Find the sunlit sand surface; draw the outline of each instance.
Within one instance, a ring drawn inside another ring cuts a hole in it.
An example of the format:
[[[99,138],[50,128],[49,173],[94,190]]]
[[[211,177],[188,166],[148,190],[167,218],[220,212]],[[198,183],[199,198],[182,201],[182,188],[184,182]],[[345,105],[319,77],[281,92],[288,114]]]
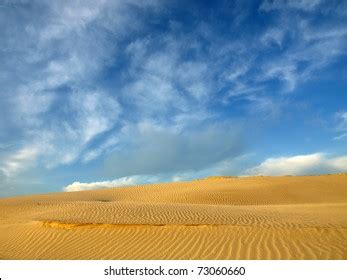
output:
[[[341,175],[266,177],[215,177],[189,182],[170,183],[69,193],[58,193],[0,199],[0,259],[347,259],[347,175]]]

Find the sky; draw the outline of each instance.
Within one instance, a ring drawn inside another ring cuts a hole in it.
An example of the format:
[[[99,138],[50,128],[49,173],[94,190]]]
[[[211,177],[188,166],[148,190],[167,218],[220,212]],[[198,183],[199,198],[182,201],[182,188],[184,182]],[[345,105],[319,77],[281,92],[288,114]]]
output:
[[[226,1],[162,1],[152,0],[86,1],[0,0],[0,197],[26,194],[81,190],[128,185],[185,180],[220,175],[240,176],[261,175],[303,175],[347,172],[347,1],[300,0]]]

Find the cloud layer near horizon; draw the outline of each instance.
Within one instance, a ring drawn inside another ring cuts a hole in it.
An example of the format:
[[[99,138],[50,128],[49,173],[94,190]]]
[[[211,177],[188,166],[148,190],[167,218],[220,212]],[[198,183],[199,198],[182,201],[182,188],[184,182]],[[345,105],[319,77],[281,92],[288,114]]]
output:
[[[329,173],[342,173],[347,172],[347,156],[335,157],[330,157],[321,153],[317,153],[313,154],[305,155],[300,155],[289,157],[283,157],[271,158],[267,159],[259,165],[246,170],[246,174],[251,175],[268,175],[272,176],[281,175],[309,175]]]
[[[347,156],[337,157],[330,157],[320,153],[314,154],[286,157],[270,158],[258,165],[247,169],[241,176],[259,175],[272,176],[299,175],[311,175],[331,173],[347,173]],[[197,175],[184,173],[171,178],[158,176],[143,176],[139,175],[124,177],[111,181],[106,181],[86,183],[75,182],[63,188],[63,190],[68,192],[75,191],[90,190],[104,188],[110,188],[115,187],[136,185],[169,181],[175,181],[190,180]],[[228,175],[223,172],[223,169],[217,167],[214,170],[214,175]]]

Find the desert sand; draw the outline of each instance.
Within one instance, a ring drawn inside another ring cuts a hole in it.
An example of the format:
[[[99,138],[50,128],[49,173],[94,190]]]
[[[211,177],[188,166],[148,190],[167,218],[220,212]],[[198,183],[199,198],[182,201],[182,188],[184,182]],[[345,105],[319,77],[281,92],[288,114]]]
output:
[[[0,259],[347,259],[347,174],[340,175],[265,177],[214,177],[188,182],[180,182],[76,192],[26,196],[0,199]]]

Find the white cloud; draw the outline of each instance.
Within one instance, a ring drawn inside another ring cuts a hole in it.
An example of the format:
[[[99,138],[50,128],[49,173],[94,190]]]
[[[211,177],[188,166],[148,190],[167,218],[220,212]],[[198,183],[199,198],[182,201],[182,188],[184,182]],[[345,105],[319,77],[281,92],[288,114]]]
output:
[[[260,41],[267,46],[268,46],[273,43],[277,44],[280,47],[282,47],[282,42],[285,36],[285,33],[288,31],[282,26],[280,27],[269,28],[262,36],[261,35]]]
[[[181,113],[184,114],[193,110],[202,112],[204,108],[203,104],[210,99],[213,93],[213,82],[210,77],[211,69],[208,69],[208,62],[198,59],[187,59],[182,57],[184,53],[191,50],[192,46],[188,45],[184,39],[178,39],[171,34],[155,37],[149,36],[144,39],[135,41],[128,45],[126,52],[130,60],[130,81],[122,90],[122,98],[135,107],[138,115],[148,118],[154,118],[167,112],[171,112],[165,116],[174,118]],[[198,49],[201,49],[201,43],[196,43]],[[187,36],[186,40],[192,40],[191,36]]]
[[[83,92],[72,92],[67,100],[65,104],[65,109],[59,118],[46,119],[40,117],[42,113],[40,109],[27,113],[23,110],[21,117],[26,124],[31,129],[27,132],[30,140],[23,141],[23,148],[18,150],[12,149],[6,152],[8,155],[2,157],[0,164],[0,168],[6,175],[11,176],[15,175],[19,171],[35,166],[38,162],[49,168],[64,164],[69,164],[77,160],[83,153],[86,148],[95,138],[111,129],[118,121],[121,109],[117,101],[112,97],[101,91]],[[25,107],[40,106],[37,99],[26,98]],[[94,151],[94,157],[101,153],[112,144],[112,140],[108,140],[109,143],[98,148],[98,152]],[[91,159],[93,156],[90,151],[85,157]]]
[[[125,186],[131,186],[143,184],[152,183],[158,182],[159,178],[154,176],[142,176],[136,175],[138,176],[131,176],[119,178],[111,181],[104,181],[87,183],[75,182],[63,188],[64,191],[66,192],[81,191],[97,189],[106,188],[118,187]]]
[[[6,177],[10,177],[14,176],[18,172],[29,167],[30,166],[32,166],[36,159],[39,152],[38,148],[36,147],[24,147],[5,158],[1,164],[0,162],[0,170]]]
[[[340,156],[342,157],[338,157],[330,159],[327,161],[327,165],[333,169],[331,170],[336,170],[338,172],[347,172],[347,156]]]
[[[282,107],[285,103],[281,101],[276,101],[273,99],[265,96],[257,95],[252,95],[250,94],[244,98],[252,103],[248,105],[251,114],[255,116],[263,115],[263,119],[272,118],[276,118],[280,114]]]
[[[49,110],[53,103],[55,97],[54,93],[50,92],[43,93],[40,89],[36,90],[33,88],[22,88],[18,93],[15,100],[15,105],[20,112],[21,113],[21,117],[25,117],[23,121],[28,121],[25,118],[37,119],[38,115],[42,114]]]
[[[68,164],[74,162],[81,154],[87,146],[90,143],[99,135],[108,131],[117,123],[121,109],[117,101],[112,97],[103,92],[97,91],[91,92],[73,92],[69,98],[68,116],[74,116],[73,120],[61,118],[50,124],[50,129],[47,130],[45,134],[41,132],[39,141],[43,147],[49,147],[41,155],[47,166],[52,167],[61,164]]]
[[[48,4],[41,1],[25,4],[19,1],[8,7],[8,13],[1,9],[1,31],[3,35],[0,45],[2,52],[0,61],[7,74],[0,77],[3,88],[1,94],[4,101],[8,102],[12,109],[3,113],[18,132],[22,146],[29,147],[38,147],[35,157],[46,166],[51,167],[61,164],[69,164],[80,158],[92,158],[102,154],[103,147],[98,147],[95,152],[85,156],[82,155],[97,137],[118,125],[119,116],[122,110],[115,92],[98,87],[97,79],[101,70],[108,66],[117,56],[117,47],[120,40],[131,31],[142,28],[135,9],[155,8],[159,5],[157,1],[143,1],[139,4],[132,0],[124,1],[103,1],[61,1]],[[12,150],[14,158],[17,152]]]
[[[311,21],[310,17],[306,17],[296,13],[291,14],[287,7],[302,9],[309,11],[320,5],[320,1],[272,1],[274,2],[265,1],[262,6],[270,8],[260,10],[267,11],[277,9],[282,9],[284,10],[276,15],[277,26],[267,28],[260,37],[260,41],[263,45],[265,49],[280,47],[281,51],[280,57],[275,55],[268,61],[264,61],[260,66],[261,70],[257,76],[258,81],[269,80],[278,80],[284,82],[286,91],[293,91],[301,83],[316,78],[320,70],[332,63],[347,50],[347,31],[346,27],[337,22],[329,20],[319,23]],[[286,38],[286,48],[282,50],[282,41]],[[335,10],[330,10],[331,16],[335,14]],[[262,48],[258,48],[258,52],[262,52]],[[276,44],[271,45],[272,41]],[[278,50],[274,49],[276,54]],[[325,51],[329,48],[329,52]]]
[[[115,125],[121,110],[120,106],[116,99],[102,92],[77,92],[71,96],[70,102],[72,111],[71,114],[75,116],[75,126],[74,131],[80,133],[80,140],[85,144],[99,134],[106,131]]]
[[[312,11],[323,1],[319,0],[266,0],[260,5],[260,10],[270,11],[273,10],[279,10],[291,8],[296,9],[308,11]]]
[[[299,79],[298,74],[297,76],[296,64],[291,62],[287,60],[286,60],[282,62],[283,64],[279,61],[278,61],[271,63],[264,67],[264,72],[262,75],[262,79],[268,80],[269,79],[277,79],[283,81],[286,85],[286,90],[291,91],[295,89],[297,84],[297,80]]]
[[[91,161],[97,158],[101,155],[107,151],[110,152],[116,147],[119,142],[119,138],[113,135],[114,136],[109,137],[108,139],[98,146],[94,148],[92,148],[86,151],[83,156],[82,161],[86,163],[87,162]]]
[[[239,154],[240,141],[238,128],[231,126],[213,128],[212,122],[238,115],[244,117],[242,110],[247,111],[247,116],[253,115],[263,119],[269,116],[277,116],[281,109],[281,101],[267,85],[268,80],[286,85],[284,91],[293,91],[300,83],[315,77],[316,72],[333,62],[346,51],[346,28],[333,20],[311,21],[309,17],[302,16],[320,7],[320,1],[264,1],[261,12],[277,10],[268,26],[260,27],[257,35],[248,36],[248,32],[238,32],[249,15],[248,4],[237,2],[232,12],[234,19],[230,21],[230,34],[220,35],[219,25],[210,24],[209,19],[203,19],[193,16],[194,26],[188,32],[185,24],[171,21],[165,32],[160,29],[151,32],[153,26],[171,16],[170,9],[160,9],[165,2],[156,0],[140,1],[133,0],[115,1],[63,1],[51,3],[43,1],[15,1],[0,11],[2,41],[0,39],[0,69],[1,98],[0,107],[0,129],[7,137],[0,136],[6,142],[13,139],[21,149],[11,149],[12,154],[1,155],[1,173],[13,174],[37,163],[49,168],[80,162],[87,163],[104,155],[112,157],[109,162],[113,169],[108,171],[117,177],[182,169],[207,170],[212,165],[229,160]],[[346,118],[341,112],[341,122],[339,131],[346,132]],[[24,157],[23,149],[34,149],[35,153]]]
[[[335,130],[341,133],[342,131],[343,133],[333,138],[333,140],[343,140],[347,138],[347,113],[346,111],[342,111],[335,114],[336,125]]]
[[[338,118],[338,123],[337,128],[338,130],[343,131],[347,130],[347,111],[342,111],[344,112],[340,112],[336,114],[337,120]]]
[[[333,138],[333,140],[337,141],[340,140],[347,139],[347,133],[343,133],[345,134],[342,134]]]
[[[320,153],[316,153],[314,154],[293,156],[291,157],[285,157],[269,158],[267,159],[259,165],[246,170],[245,174],[250,175],[305,175],[322,173],[333,172],[331,173],[342,172],[347,172],[347,156],[335,157],[328,157],[327,155]]]
[[[105,5],[106,1],[102,0],[96,3],[91,1],[75,2],[66,2],[62,5],[59,3],[51,3],[51,15],[52,17],[47,26],[40,31],[40,40],[44,41],[64,38],[71,32],[76,32],[83,30],[87,25],[98,17]]]

